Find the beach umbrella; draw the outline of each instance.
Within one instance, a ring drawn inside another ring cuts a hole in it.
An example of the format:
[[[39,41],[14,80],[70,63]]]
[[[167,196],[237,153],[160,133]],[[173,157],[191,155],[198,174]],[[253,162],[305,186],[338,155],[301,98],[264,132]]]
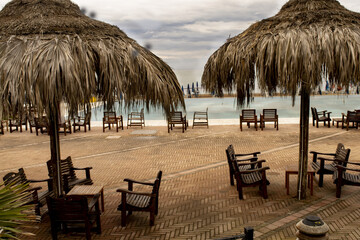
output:
[[[359,86],[357,86],[356,93],[359,94]]]
[[[190,87],[189,83],[187,86],[187,91],[189,95],[191,94]]]
[[[236,89],[238,106],[250,101],[255,87],[255,80],[258,80],[258,85],[263,93],[268,92],[270,96],[277,91],[291,95],[294,103],[296,94],[301,93],[300,122],[298,196],[300,200],[306,198],[306,168],[308,157],[308,134],[310,95],[321,83],[324,75],[331,83],[347,86],[351,83],[358,83],[360,76],[360,14],[346,9],[337,0],[289,0],[275,16],[256,22],[240,34],[227,40],[225,44],[212,54],[205,65],[202,77],[202,85],[207,91],[214,92],[219,96],[223,96],[223,90],[229,91]]]
[[[64,100],[68,105],[69,113],[74,113],[77,109],[79,104],[89,104],[92,97],[96,96],[110,109],[117,100],[128,107],[138,104],[144,104],[148,110],[150,106],[162,108],[166,114],[180,106],[185,107],[184,101],[180,86],[174,73],[169,66],[158,57],[129,37],[117,27],[89,18],[82,13],[77,5],[68,0],[12,0],[0,12],[0,118],[11,113],[15,114],[24,110],[26,104],[45,110],[49,121],[51,154],[51,159],[55,169],[54,176],[56,195],[62,195],[60,161],[60,153],[57,121],[59,113],[58,104]]]
[[[329,83],[327,80],[326,83],[325,91],[329,91],[330,90]]]

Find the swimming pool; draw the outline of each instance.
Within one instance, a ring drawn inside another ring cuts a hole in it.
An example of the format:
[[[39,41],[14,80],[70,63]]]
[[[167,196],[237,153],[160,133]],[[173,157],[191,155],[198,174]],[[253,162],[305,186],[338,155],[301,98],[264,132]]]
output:
[[[185,98],[187,118],[191,121],[195,111],[205,111],[208,107],[209,121],[211,125],[216,125],[239,124],[239,115],[242,108],[237,108],[236,98],[217,98]],[[249,108],[253,108],[257,110],[258,117],[264,108],[276,108],[278,111],[279,118],[280,123],[299,123],[300,107],[300,97],[296,97],[295,104],[293,107],[291,97],[255,97],[253,102],[251,102],[248,106],[244,106],[243,109]],[[348,110],[360,109],[360,95],[317,95],[315,96],[311,96],[310,103],[310,107],[315,107],[319,110],[327,110],[332,112],[330,117],[339,117]],[[166,124],[166,119],[162,109],[151,108],[149,112],[145,112],[146,125],[150,125],[157,126]],[[97,125],[101,125],[103,113],[103,106],[98,106],[92,110],[92,121]],[[121,108],[117,104],[115,107],[117,114],[122,114],[126,121],[127,117],[127,113],[133,111],[138,111],[143,107],[140,105],[136,108],[128,110],[123,108]]]

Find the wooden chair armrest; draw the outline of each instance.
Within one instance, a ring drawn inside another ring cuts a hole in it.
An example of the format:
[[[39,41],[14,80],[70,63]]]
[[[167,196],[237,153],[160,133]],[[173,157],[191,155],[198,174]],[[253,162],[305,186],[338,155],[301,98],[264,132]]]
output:
[[[248,170],[244,170],[239,172],[243,174],[249,173],[258,172],[260,172],[265,171],[271,168],[267,167],[261,167],[263,168],[259,168]]]
[[[323,153],[314,151],[310,151],[310,154],[327,155],[330,156],[335,156],[335,154],[333,153]]]
[[[347,162],[347,164],[360,166],[360,163],[358,162]]]
[[[242,159],[235,159],[235,162],[236,160],[239,164],[239,162],[252,161],[257,161],[258,160],[257,156],[256,158],[252,158]]]
[[[239,166],[247,165],[251,165],[261,163],[266,162],[266,160],[258,160],[260,161],[255,161],[244,163],[238,163]]]
[[[124,181],[134,183],[145,185],[153,186],[154,184],[155,183],[143,182],[139,181],[130,179],[124,179]]]
[[[156,197],[156,194],[154,194],[146,192],[139,192],[131,191],[124,189],[117,189],[116,191],[118,192],[130,194],[143,195],[143,196]]]
[[[51,179],[36,180],[34,180],[28,179],[28,181],[32,183],[45,182],[51,181]]]
[[[24,190],[29,192],[30,191],[37,191],[42,189],[42,187],[40,186],[36,187],[35,187]]]
[[[98,193],[94,195],[90,202],[88,206],[90,211],[91,210],[92,210],[93,207],[97,204],[98,204],[99,199],[100,195],[100,193]]]
[[[330,159],[321,157],[317,158],[321,161],[341,161],[343,160],[334,159]]]
[[[88,170],[92,169],[92,167],[78,168],[79,167],[74,168],[76,167],[71,168],[74,170]]]
[[[342,166],[343,165],[336,165],[337,168],[341,168],[341,169],[353,171],[360,172],[360,169],[351,168]]]
[[[239,154],[235,154],[235,158],[237,156],[244,156],[251,155],[256,156],[257,154],[261,154],[261,152],[253,152],[253,153]]]

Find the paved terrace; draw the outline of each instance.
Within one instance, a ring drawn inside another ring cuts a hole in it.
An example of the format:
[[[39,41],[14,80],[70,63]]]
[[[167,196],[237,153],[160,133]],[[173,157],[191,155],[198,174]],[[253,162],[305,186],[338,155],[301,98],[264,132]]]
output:
[[[190,129],[184,133],[178,128],[168,134],[166,127],[146,127],[144,133],[138,126],[117,132],[113,130],[103,133],[101,128],[95,127],[88,133],[80,132],[65,136],[61,135],[61,157],[71,156],[76,167],[93,166],[91,175],[95,185],[105,185],[105,212],[101,217],[102,235],[92,234],[93,239],[211,239],[236,235],[242,232],[245,226],[254,226],[256,239],[295,239],[295,224],[306,215],[315,214],[321,217],[330,227],[330,239],[360,239],[360,187],[344,186],[341,199],[335,199],[335,187],[330,176],[325,176],[323,189],[317,186],[317,177],[314,186],[314,196],[307,192],[307,200],[299,201],[295,198],[297,179],[293,174],[290,178],[290,195],[286,195],[286,190],[284,186],[284,166],[298,164],[298,146],[299,132],[298,125],[287,125],[281,124],[279,132],[269,126],[263,131],[257,131],[253,128],[240,132],[239,126],[212,126],[208,129],[199,127],[194,129]],[[0,177],[23,166],[29,179],[41,179],[47,176],[46,162],[50,155],[48,135],[37,136],[28,132],[12,133],[6,132],[4,136],[0,136]],[[245,200],[239,200],[235,186],[230,186],[225,150],[229,144],[233,144],[237,153],[261,151],[260,159],[266,159],[270,170],[267,174],[270,184],[268,188],[269,199],[264,200],[259,194],[257,188],[245,188],[244,193]],[[135,213],[128,218],[127,227],[121,227],[120,213],[116,209],[121,197],[115,189],[126,187],[123,178],[132,178],[140,180],[152,180],[156,175],[158,170],[162,170],[164,175],[160,191],[159,213],[155,220],[155,226],[149,227],[149,213]],[[348,131],[334,128],[321,127],[317,129],[311,126],[309,149],[327,152],[334,152],[339,141],[351,149],[350,161],[360,161],[360,130],[352,129]],[[33,224],[29,230],[37,235],[34,239],[51,239],[49,217],[45,216],[42,222]],[[59,239],[84,239],[84,233],[59,233]]]

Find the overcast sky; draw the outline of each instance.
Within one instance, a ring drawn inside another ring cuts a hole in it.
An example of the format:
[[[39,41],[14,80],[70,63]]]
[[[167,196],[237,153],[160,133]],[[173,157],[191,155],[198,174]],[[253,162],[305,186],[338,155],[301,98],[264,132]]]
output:
[[[82,8],[86,10],[86,14],[95,13],[97,19],[117,26],[143,46],[151,46],[151,50],[171,66],[177,75],[180,83],[184,85],[193,82],[200,81],[203,68],[209,56],[224,43],[229,36],[234,36],[240,33],[253,23],[276,14],[287,0],[101,0],[72,0]],[[340,0],[340,4],[353,11],[360,12],[360,0]],[[0,0],[0,9],[6,4],[9,0]]]

